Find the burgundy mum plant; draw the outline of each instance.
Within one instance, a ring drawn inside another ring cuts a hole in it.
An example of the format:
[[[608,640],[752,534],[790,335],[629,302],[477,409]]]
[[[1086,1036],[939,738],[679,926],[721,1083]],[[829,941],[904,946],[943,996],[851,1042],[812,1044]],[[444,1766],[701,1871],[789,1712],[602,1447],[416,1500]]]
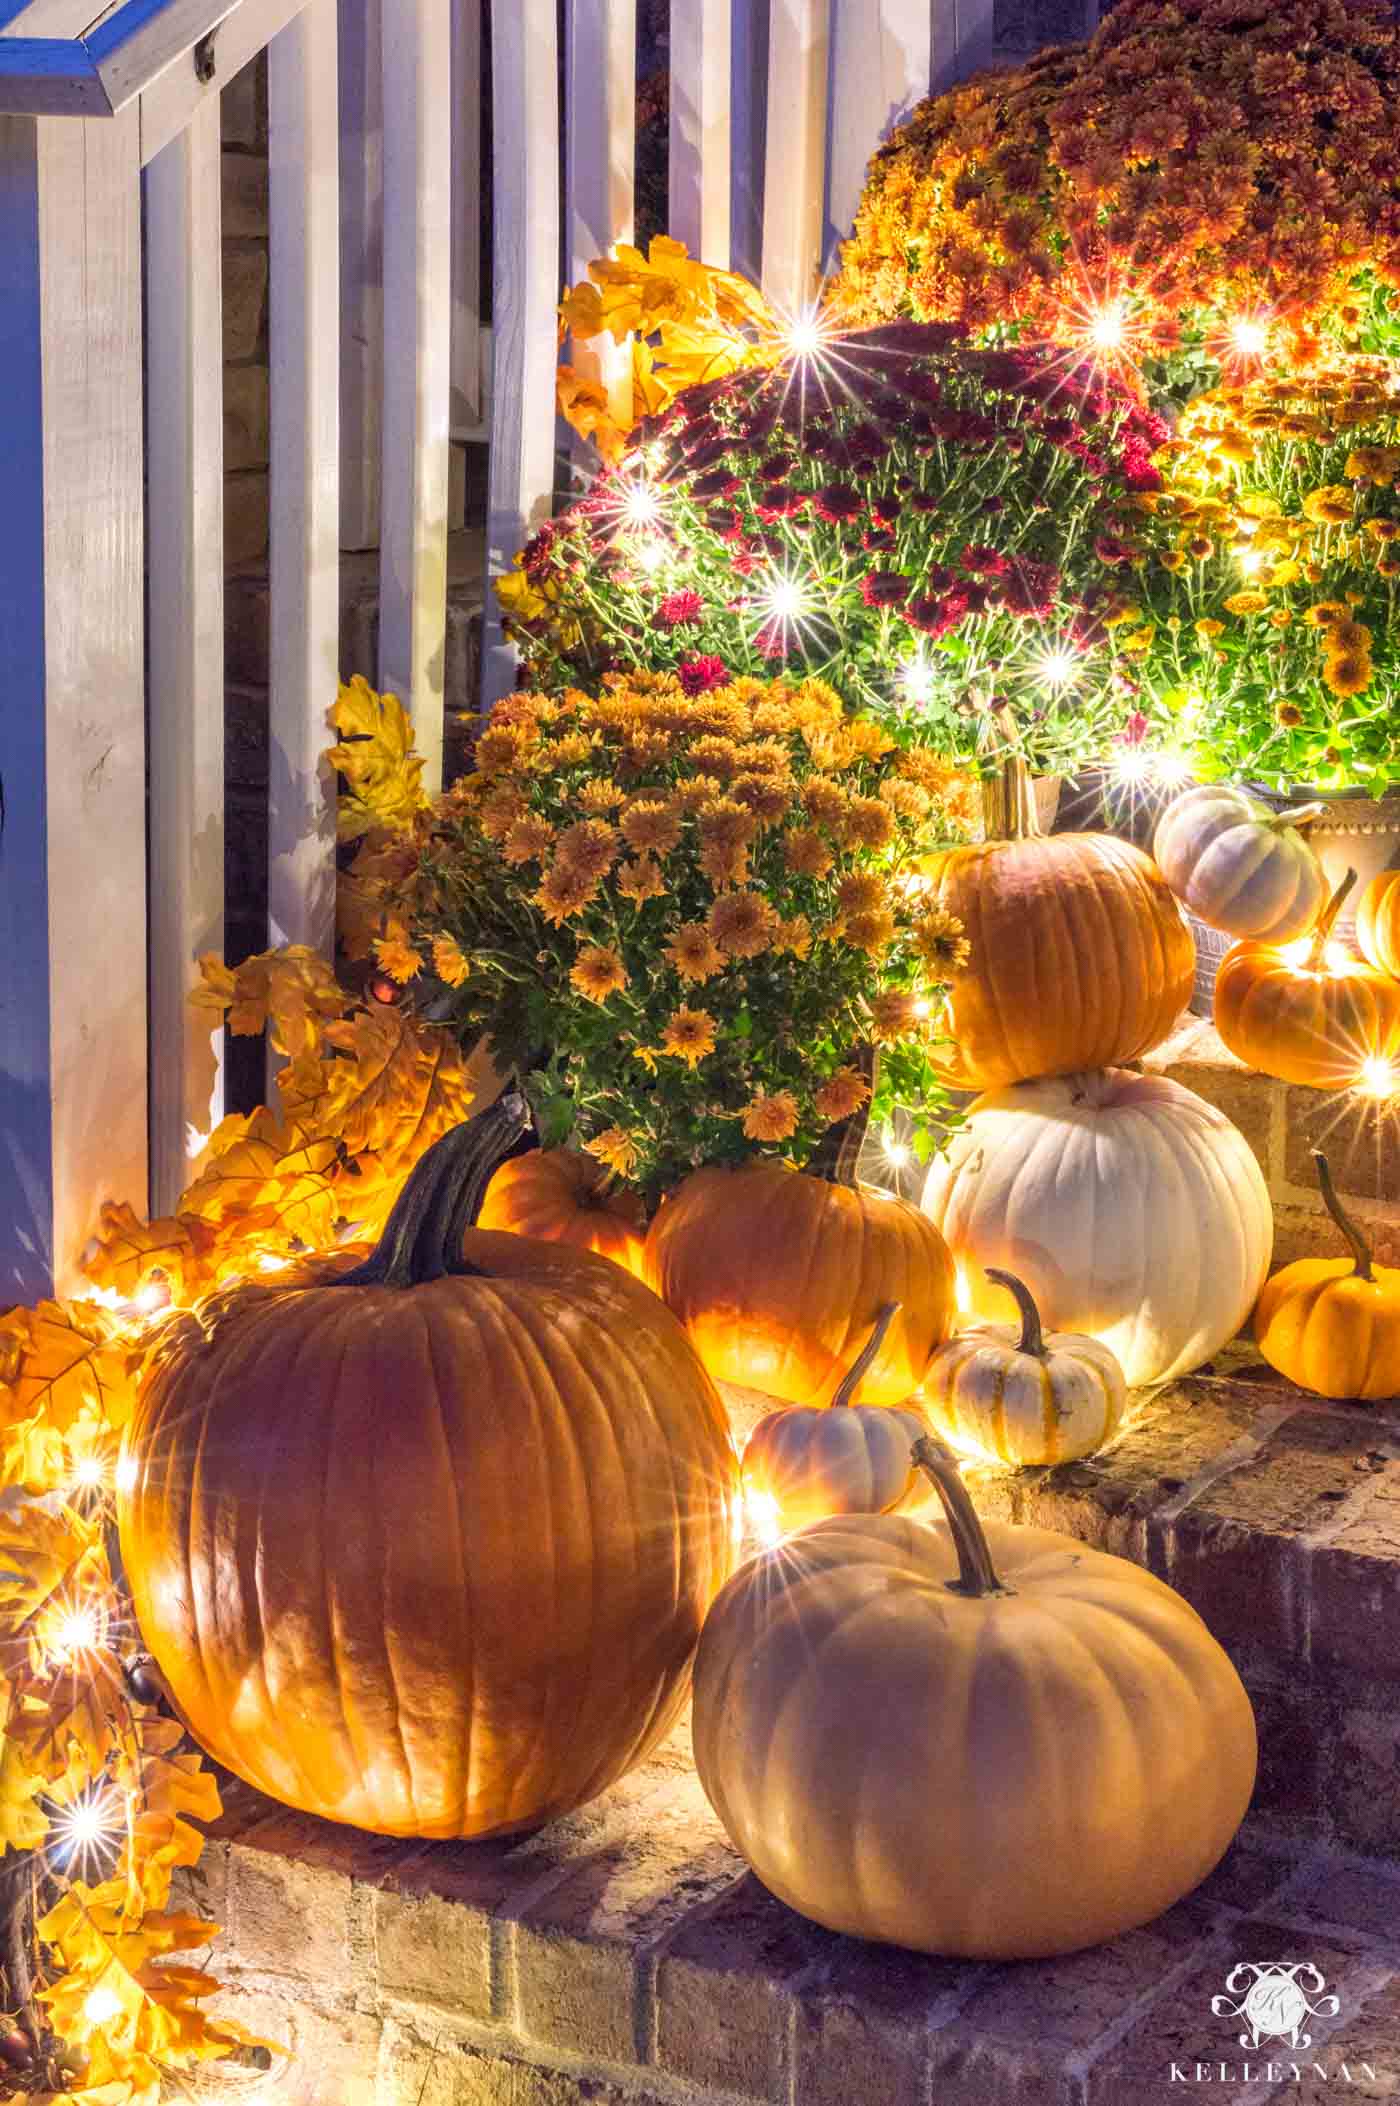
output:
[[[674,673],[692,695],[741,675],[819,674],[852,702],[919,723],[921,735],[964,757],[978,752],[989,713],[1010,703],[1034,765],[1065,768],[1123,735],[1135,712],[1133,571],[1143,515],[1128,500],[1159,485],[1153,458],[1166,430],[1106,373],[1051,348],[973,349],[946,327],[902,323],[830,340],[812,356],[691,389],[637,431],[631,452],[531,541],[497,589],[535,686],[554,691],[632,666]]]

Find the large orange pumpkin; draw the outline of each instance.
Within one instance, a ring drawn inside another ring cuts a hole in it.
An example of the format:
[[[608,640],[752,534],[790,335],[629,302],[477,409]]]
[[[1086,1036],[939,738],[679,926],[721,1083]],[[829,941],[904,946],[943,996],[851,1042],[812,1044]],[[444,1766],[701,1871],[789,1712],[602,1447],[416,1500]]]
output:
[[[349,1271],[331,1261],[225,1291],[165,1329],[129,1432],[120,1508],[122,1550],[140,1629],[191,1731],[212,1755],[258,1788],[307,1812],[394,1835],[472,1838],[534,1825],[591,1799],[649,1751],[681,1708],[703,1615],[733,1561],[738,1474],[721,1402],[677,1322],[644,1286],[598,1256],[471,1227],[488,1180],[529,1116],[513,1091],[445,1138],[418,1165],[371,1259]]]
[[[1350,870],[1330,900],[1311,937],[1285,947],[1245,941],[1232,947],[1220,964],[1214,989],[1214,1022],[1225,1046],[1251,1067],[1289,1082],[1319,1088],[1349,1087],[1365,1080],[1372,1061],[1387,1066],[1400,1058],[1400,984],[1330,941],[1330,931],[1357,874]]]
[[[710,1168],[693,1173],[659,1208],[647,1236],[647,1279],[681,1320],[712,1377],[794,1403],[826,1405],[888,1302],[901,1305],[863,1378],[863,1399],[870,1405],[902,1404],[917,1386],[934,1351],[949,1334],[954,1306],[954,1267],[942,1235],[917,1208],[891,1194],[855,1185],[855,1165],[867,1120],[864,1111],[834,1126],[802,1173],[775,1159],[760,1159],[738,1169]]]
[[[1361,895],[1356,914],[1356,938],[1363,955],[1370,965],[1393,978],[1400,979],[1400,870],[1386,869],[1372,878]]]
[[[970,947],[969,965],[952,978],[944,1026],[953,1043],[947,1074],[957,1086],[982,1090],[1030,1079],[1104,1067],[1135,1058],[1167,1036],[1189,999],[1194,975],[1194,945],[1181,912],[1157,865],[1129,842],[1096,833],[1040,836],[1024,763],[1013,755],[996,784],[984,785],[987,841],[942,852],[923,867],[940,906],[961,921]]]
[[[616,1184],[603,1165],[582,1151],[561,1148],[535,1150],[505,1161],[491,1178],[477,1226],[565,1244],[607,1257],[637,1277],[642,1277],[645,1222],[640,1196]]]

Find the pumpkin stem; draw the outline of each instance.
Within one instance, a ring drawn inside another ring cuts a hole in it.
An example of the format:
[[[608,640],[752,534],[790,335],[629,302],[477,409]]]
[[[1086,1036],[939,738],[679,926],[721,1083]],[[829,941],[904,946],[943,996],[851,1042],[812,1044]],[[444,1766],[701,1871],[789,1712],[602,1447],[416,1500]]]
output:
[[[882,1345],[891,1322],[901,1306],[898,1302],[891,1302],[882,1306],[877,1314],[871,1335],[843,1379],[832,1400],[832,1407],[849,1406]]]
[[[1011,1293],[1017,1304],[1021,1320],[1021,1333],[1017,1351],[1044,1359],[1047,1355],[1039,1310],[1028,1286],[1017,1276],[1000,1268],[984,1268],[986,1277],[998,1283]]]
[[[1265,825],[1280,830],[1306,825],[1325,815],[1328,808],[1324,802],[1315,802],[1292,808],[1286,808],[1267,816],[1263,821]]]
[[[877,1070],[877,1053],[874,1045],[866,1042],[854,1048],[851,1059],[868,1084],[868,1093],[864,1103],[854,1112],[827,1129],[804,1167],[804,1174],[829,1183],[851,1188],[855,1185],[857,1163],[867,1135]]]
[[[1372,1251],[1353,1221],[1343,1208],[1335,1189],[1327,1159],[1322,1151],[1314,1149],[1312,1155],[1316,1169],[1321,1195],[1328,1212],[1350,1246],[1355,1258],[1354,1276],[1368,1282],[1374,1279]]]
[[[1002,1584],[995,1571],[986,1537],[951,1450],[936,1437],[922,1436],[912,1444],[912,1461],[930,1478],[940,1498],[959,1561],[959,1579],[947,1583],[949,1589],[974,1598],[1009,1594],[1013,1591]]]
[[[1306,970],[1315,971],[1322,965],[1326,946],[1341,907],[1357,881],[1357,871],[1349,867],[1344,877],[1326,904],[1315,927],[1311,948],[1306,961]]]
[[[510,1089],[479,1115],[458,1125],[432,1146],[418,1162],[394,1204],[376,1248],[363,1263],[328,1283],[337,1286],[380,1285],[403,1289],[450,1275],[475,1271],[461,1257],[464,1235],[475,1223],[491,1177],[529,1124],[530,1110],[521,1092]]]
[[[995,773],[982,781],[983,832],[986,840],[1020,840],[1038,837],[1042,833],[1036,811],[1033,783],[1019,743],[1015,724],[1009,709],[1004,708],[994,712],[994,721],[1005,743]]]

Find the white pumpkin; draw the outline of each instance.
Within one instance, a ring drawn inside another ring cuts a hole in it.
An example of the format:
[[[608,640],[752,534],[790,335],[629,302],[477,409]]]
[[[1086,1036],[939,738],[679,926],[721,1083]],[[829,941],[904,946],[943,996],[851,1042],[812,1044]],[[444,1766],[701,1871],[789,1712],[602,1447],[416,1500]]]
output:
[[[1083,1334],[1044,1332],[1034,1297],[1017,1275],[991,1267],[985,1276],[1011,1293],[1020,1310],[1020,1328],[998,1325],[970,1326],[937,1350],[924,1377],[923,1392],[935,1426],[958,1451],[984,1460],[1026,1466],[1056,1465],[1090,1455],[1115,1435],[1128,1403],[1123,1371],[1109,1347]]]
[[[1152,852],[1172,891],[1202,922],[1234,937],[1284,943],[1311,930],[1326,899],[1328,886],[1320,861],[1297,828],[1299,820],[1318,816],[1320,804],[1277,814],[1249,793],[1228,784],[1211,784],[1185,790],[1163,811],[1156,828]]]
[[[923,1203],[954,1253],[963,1279],[960,1302],[982,1318],[1008,1322],[1018,1314],[1012,1296],[985,1275],[987,1266],[1012,1271],[1030,1287],[1047,1327],[1095,1336],[1115,1353],[1130,1386],[1166,1379],[1195,1369],[1241,1328],[1267,1275],[1273,1244],[1272,1212],[1265,1181],[1245,1138],[1219,1110],[1167,1078],[1109,1069],[1013,1085],[981,1096],[926,1180]]]

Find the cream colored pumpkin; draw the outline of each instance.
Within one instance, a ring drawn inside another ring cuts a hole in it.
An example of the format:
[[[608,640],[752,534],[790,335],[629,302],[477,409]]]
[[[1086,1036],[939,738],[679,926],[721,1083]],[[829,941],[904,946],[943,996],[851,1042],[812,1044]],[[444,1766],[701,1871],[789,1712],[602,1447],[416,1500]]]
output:
[[[1201,921],[1234,937],[1281,943],[1307,933],[1317,920],[1329,890],[1318,858],[1298,828],[1299,821],[1316,817],[1324,808],[1318,804],[1279,814],[1243,790],[1223,782],[1184,790],[1165,810],[1157,823],[1153,846],[1155,858],[1173,892]]]
[[[888,1302],[879,1312],[872,1334],[828,1406],[791,1406],[765,1415],[752,1431],[743,1453],[742,1480],[749,1523],[765,1541],[833,1514],[890,1511],[922,1496],[923,1481],[911,1461],[912,1444],[930,1429],[912,1399],[903,1407],[856,1404],[855,1398],[900,1305]]]
[[[1096,1337],[1115,1353],[1130,1387],[1179,1375],[1199,1366],[1244,1325],[1266,1275],[1273,1242],[1272,1211],[1263,1175],[1245,1138],[1219,1110],[1168,1078],[1110,1069],[1010,1086],[981,1096],[926,1180],[923,1203],[949,1243],[963,1278],[963,1304],[982,1318],[1005,1320],[1015,1313],[1011,1296],[987,1276],[988,1266],[1010,1270],[1027,1283],[1048,1326]]]
[[[999,1959],[1043,1957],[1084,1948],[1153,1919],[1204,1880],[1228,1847],[1250,1800],[1258,1752],[1250,1702],[1231,1663],[1192,1608],[1142,1568],[1050,1531],[978,1522],[950,1451],[927,1440],[915,1452],[936,1478],[949,1525],[902,1516],[837,1516],[746,1562],[720,1593],[703,1630],[694,1677],[693,1742],[700,1782],[732,1842],[775,1896],[833,1931],[949,1955]]]
[[[985,1276],[1011,1293],[1020,1308],[1020,1328],[1002,1325],[972,1326],[936,1352],[922,1386],[935,1427],[961,1452],[987,1460],[1020,1465],[1054,1465],[1088,1455],[1111,1439],[1122,1419],[1128,1397],[1122,1368],[1110,1348],[1088,1336],[1070,1333],[1044,1333],[1035,1301],[1024,1283],[1013,1274],[992,1267]]]

